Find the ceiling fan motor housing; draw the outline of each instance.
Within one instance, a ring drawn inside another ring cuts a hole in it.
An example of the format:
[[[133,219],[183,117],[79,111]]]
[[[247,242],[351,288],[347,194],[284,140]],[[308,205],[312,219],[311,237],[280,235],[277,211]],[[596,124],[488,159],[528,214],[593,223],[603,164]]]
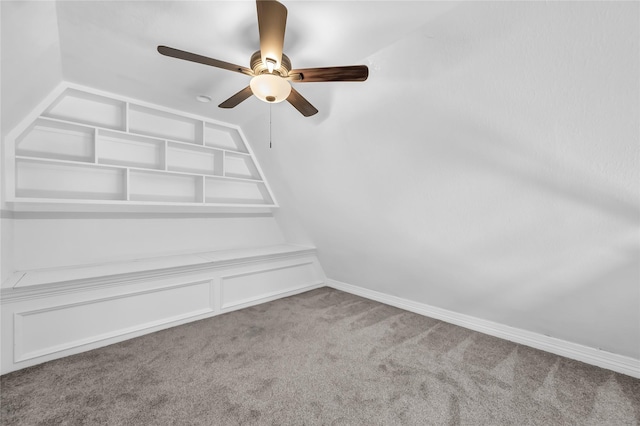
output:
[[[267,67],[262,60],[260,51],[256,51],[251,55],[250,65],[255,75],[265,74],[269,72]],[[292,68],[290,59],[284,54],[282,54],[281,64],[278,69],[274,69],[274,73],[278,74],[282,77],[288,77],[289,72]]]

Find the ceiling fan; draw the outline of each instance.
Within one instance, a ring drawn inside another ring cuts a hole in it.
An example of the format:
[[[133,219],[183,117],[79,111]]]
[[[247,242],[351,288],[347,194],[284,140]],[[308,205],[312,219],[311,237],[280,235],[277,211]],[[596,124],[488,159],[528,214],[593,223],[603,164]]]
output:
[[[157,51],[163,55],[241,73],[252,77],[249,85],[220,104],[220,108],[233,108],[253,95],[268,103],[277,103],[286,100],[306,117],[316,114],[319,111],[291,86],[290,82],[298,83],[340,81],[365,81],[368,76],[368,66],[362,65],[296,69],[292,69],[291,61],[283,52],[284,37],[286,26],[287,8],[276,0],[256,0],[260,45],[260,49],[251,56],[249,68],[165,46],[158,46]]]

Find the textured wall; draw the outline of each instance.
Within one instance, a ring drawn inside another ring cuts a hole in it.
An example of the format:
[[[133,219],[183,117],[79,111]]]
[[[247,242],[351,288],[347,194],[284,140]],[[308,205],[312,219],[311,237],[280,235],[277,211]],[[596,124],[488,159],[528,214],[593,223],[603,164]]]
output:
[[[316,244],[326,276],[344,282],[640,359],[639,178],[639,40],[637,3],[464,3],[364,60],[372,71],[367,83],[301,84],[296,88],[322,111],[308,120],[286,105],[273,106],[273,149],[268,150],[268,107],[261,117],[248,119],[243,125],[282,206],[277,216],[289,240]]]
[[[0,133],[2,138],[26,116],[62,79],[60,48],[55,2],[16,2],[2,1],[0,5],[0,50],[2,54],[0,77],[0,114],[1,118]],[[0,200],[0,237],[2,241],[0,245],[0,283],[12,272],[13,255],[11,247],[13,243],[13,223],[10,215],[5,212],[4,197],[4,185],[2,185]],[[4,159],[4,142],[0,150]],[[0,182],[5,182],[1,177]]]
[[[2,54],[1,71],[2,93],[1,99],[2,137],[8,132],[36,106],[62,79],[62,69],[55,2],[28,2],[4,1],[0,3],[1,24],[0,37]]]
[[[123,260],[187,252],[219,250],[273,245],[285,242],[280,229],[271,213],[102,213],[24,212],[15,214],[13,221],[14,242],[13,247],[14,269],[18,270]]]

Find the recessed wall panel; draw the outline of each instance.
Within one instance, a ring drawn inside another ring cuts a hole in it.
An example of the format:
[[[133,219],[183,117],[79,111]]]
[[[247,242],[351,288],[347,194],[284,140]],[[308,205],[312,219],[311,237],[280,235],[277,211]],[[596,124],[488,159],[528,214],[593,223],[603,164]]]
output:
[[[211,303],[210,280],[128,295],[124,295],[33,311],[15,314],[15,336],[16,344],[15,355],[16,361],[28,359],[102,340],[112,337],[212,311]]]
[[[316,284],[318,280],[312,262],[297,264],[248,273],[223,277],[221,281],[221,301],[223,309],[239,305],[278,294]]]

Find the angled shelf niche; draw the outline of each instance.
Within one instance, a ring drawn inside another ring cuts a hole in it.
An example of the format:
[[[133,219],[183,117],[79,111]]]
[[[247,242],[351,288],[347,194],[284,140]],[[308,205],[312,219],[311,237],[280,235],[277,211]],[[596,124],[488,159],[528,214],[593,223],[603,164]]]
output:
[[[228,177],[240,178],[256,180],[260,180],[260,175],[250,155],[225,152],[225,176]]]
[[[37,118],[17,139],[15,149],[16,155],[21,156],[88,162],[94,162],[95,148],[94,140],[95,134],[95,128],[41,118]]]
[[[248,146],[238,130],[229,126],[104,94],[95,94],[91,89],[66,88],[27,125],[6,139],[11,146],[6,159],[8,201],[140,205],[240,206],[276,207],[275,201]]]
[[[206,146],[244,153],[248,153],[247,147],[240,136],[238,132],[233,129],[210,123],[205,123],[204,130],[204,143]]]
[[[62,97],[61,96],[48,108],[41,114],[42,116],[112,129],[121,130],[125,130],[126,116],[126,103],[122,101],[94,94],[73,89],[67,89]]]
[[[268,205],[273,203],[269,193],[263,182],[241,181],[236,181],[227,179],[211,178],[207,177],[205,180],[204,194],[206,203],[219,204],[259,204]]]

